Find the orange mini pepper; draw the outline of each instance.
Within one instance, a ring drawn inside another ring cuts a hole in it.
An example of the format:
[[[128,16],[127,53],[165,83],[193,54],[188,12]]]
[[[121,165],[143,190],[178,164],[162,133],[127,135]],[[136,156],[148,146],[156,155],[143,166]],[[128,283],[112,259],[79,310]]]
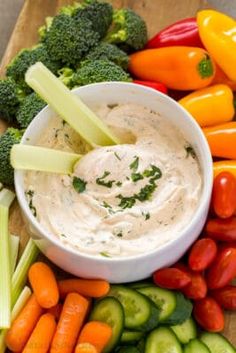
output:
[[[236,21],[230,17],[224,14],[217,11],[211,10],[202,10],[197,15],[197,22],[199,30],[200,37],[204,45],[204,46],[224,72],[232,81],[236,81],[236,43],[235,39],[236,33]]]
[[[228,86],[233,90],[231,91],[236,91],[236,81],[234,81],[230,80],[218,65],[216,65],[216,70],[214,78],[212,82],[212,85],[217,84],[224,84]]]
[[[229,172],[233,174],[236,178],[236,160],[221,160],[223,161],[218,161],[213,163],[213,165],[214,177],[215,177],[219,174],[223,172]]]
[[[235,121],[219,125],[212,127],[203,129],[203,131],[208,142],[213,157],[218,157],[232,159],[236,159],[236,123]]]
[[[169,88],[179,90],[196,90],[208,86],[213,80],[215,73],[215,65],[209,54],[204,49],[200,48],[180,46],[175,46],[171,47],[167,47],[140,51],[135,53],[130,56],[130,60],[129,69],[132,74],[139,79],[164,83]]]
[[[179,100],[179,102],[195,119],[201,127],[205,127],[219,124],[231,121],[233,118],[235,113],[234,104],[234,100],[232,91],[227,85],[220,84],[212,86],[194,92]]]

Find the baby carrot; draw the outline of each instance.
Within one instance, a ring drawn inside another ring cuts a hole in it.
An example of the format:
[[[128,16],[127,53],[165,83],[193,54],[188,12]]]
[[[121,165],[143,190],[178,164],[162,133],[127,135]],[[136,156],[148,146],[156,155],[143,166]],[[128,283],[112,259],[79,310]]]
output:
[[[25,347],[24,348],[22,353],[47,353],[48,350],[54,334],[56,327],[56,323],[53,315],[48,313],[43,315],[42,315],[38,322],[29,339]]]
[[[56,321],[58,321],[59,320],[62,309],[62,305],[63,304],[59,303],[58,304],[52,307],[47,310],[47,313],[49,313],[53,315]]]
[[[6,344],[9,349],[14,352],[21,352],[23,349],[37,322],[43,311],[43,310],[38,303],[34,294],[33,293],[22,310],[15,320],[13,322],[11,327],[8,331],[6,337]]]
[[[89,343],[96,347],[97,353],[101,353],[102,352],[109,341],[112,335],[112,328],[107,324],[103,322],[96,321],[93,321],[86,323],[81,332],[79,336],[77,348],[80,344],[85,343]],[[77,350],[75,351],[78,353]]]
[[[54,306],[58,303],[59,297],[59,293],[57,284],[56,279],[52,271],[49,266],[42,262],[36,262],[30,267],[28,275],[30,283],[38,301],[42,308],[49,308]]]
[[[98,353],[98,352],[95,347],[96,346],[94,346],[89,343],[81,343],[76,346],[75,353]]]
[[[109,292],[110,286],[108,282],[104,280],[97,280],[75,279],[68,279],[66,280],[62,280],[58,282],[59,291],[62,298],[66,296],[68,293],[72,292],[76,292],[84,296],[97,298],[103,296],[104,296]]]
[[[64,303],[60,317],[54,337],[52,343],[50,353],[70,353],[73,351],[76,341],[78,335],[83,323],[87,313],[89,306],[89,300],[83,297],[77,293],[69,293],[66,298]]]

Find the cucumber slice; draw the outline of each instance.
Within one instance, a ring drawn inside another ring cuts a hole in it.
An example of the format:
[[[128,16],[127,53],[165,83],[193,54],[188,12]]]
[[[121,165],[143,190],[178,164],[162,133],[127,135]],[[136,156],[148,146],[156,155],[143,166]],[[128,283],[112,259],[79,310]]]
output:
[[[198,339],[191,339],[184,347],[184,353],[211,353],[206,345]]]
[[[124,330],[122,334],[120,342],[123,343],[128,344],[132,344],[138,341],[144,336],[144,332],[138,331],[132,331]]]
[[[145,349],[146,339],[144,338],[142,339],[137,343],[137,347],[140,353],[145,353]]]
[[[236,353],[236,350],[227,339],[220,334],[216,333],[212,333],[206,332],[202,334],[201,333],[200,339],[209,349],[211,353]]]
[[[182,344],[186,344],[187,343],[191,340],[197,337],[197,331],[196,324],[192,318],[189,318],[181,324],[177,325],[171,326],[171,328],[174,332],[178,339]]]
[[[152,285],[147,287],[141,288],[141,287],[137,289],[139,292],[148,297],[153,301],[160,310],[160,314],[159,321],[161,322],[167,319],[174,311],[176,307],[176,296],[174,292],[169,290],[163,289]]]
[[[131,329],[142,331],[149,331],[156,327],[159,321],[159,315],[160,311],[156,306],[150,299],[139,293],[135,290],[121,285],[113,285],[109,291],[108,296],[113,296],[119,300],[123,307],[125,315],[125,327]]]
[[[121,335],[123,331],[124,325],[124,312],[122,306],[119,301],[115,298],[110,297],[106,297],[96,302],[94,306],[90,315],[89,320],[95,320],[104,322],[108,324],[112,327],[112,336],[108,344],[104,350],[104,353],[111,352],[118,343],[120,341]]]
[[[117,347],[119,348],[114,351],[117,353],[140,353],[140,352],[137,347],[131,346],[123,346],[121,347]]]
[[[147,281],[141,281],[139,282],[133,282],[128,284],[129,287],[135,289],[143,288],[152,286],[152,283]]]
[[[183,294],[179,292],[175,292],[176,298],[176,307],[174,311],[163,323],[170,325],[177,325],[181,324],[185,321],[191,317],[192,310],[193,306],[190,300],[186,298],[185,298]]]
[[[159,327],[151,332],[148,336],[146,342],[145,349],[145,353],[183,353],[181,346],[181,345],[173,332],[173,331],[166,327]]]

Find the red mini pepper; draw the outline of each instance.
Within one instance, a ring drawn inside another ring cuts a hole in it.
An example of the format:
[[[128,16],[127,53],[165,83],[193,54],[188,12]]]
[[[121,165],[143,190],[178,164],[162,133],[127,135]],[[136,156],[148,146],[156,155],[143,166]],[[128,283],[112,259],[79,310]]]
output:
[[[171,46],[185,46],[200,47],[204,47],[199,36],[198,28],[196,18],[186,18],[175,23],[165,28],[159,32],[152,38],[147,42],[146,48],[155,48]]]
[[[152,88],[156,90],[165,94],[169,93],[167,88],[164,84],[157,82],[146,81],[138,80],[133,80],[133,83],[141,85]]]

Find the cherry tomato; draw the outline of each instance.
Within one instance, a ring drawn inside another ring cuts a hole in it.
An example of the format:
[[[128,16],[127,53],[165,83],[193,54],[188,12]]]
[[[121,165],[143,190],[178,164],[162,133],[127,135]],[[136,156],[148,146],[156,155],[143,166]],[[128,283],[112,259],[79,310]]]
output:
[[[190,276],[183,271],[179,269],[175,268],[165,268],[163,269],[157,270],[153,275],[153,279],[155,284],[161,287],[169,289],[178,289],[182,288],[191,282],[191,280]]]
[[[212,201],[214,210],[217,216],[221,218],[227,218],[231,217],[234,213],[236,208],[236,181],[235,176],[228,172],[222,172],[215,177],[213,186]]]
[[[215,257],[217,253],[217,246],[214,240],[213,240],[209,238],[203,238],[198,240],[193,244],[193,245],[190,251],[188,259],[188,263],[190,268],[194,271],[202,271],[204,270],[211,264]]]
[[[195,302],[193,308],[193,313],[194,317],[201,327],[206,330],[212,332],[219,332],[223,330],[224,328],[224,315],[222,310],[218,303],[214,299],[210,297],[207,297]]]
[[[236,275],[236,249],[228,247],[229,248],[224,248],[219,251],[217,256],[213,263],[207,272],[206,278],[207,282],[207,285],[209,289],[214,289],[221,288],[229,284],[233,279]]]
[[[236,287],[231,285],[229,285],[222,288],[215,290],[212,291],[211,294],[221,307],[227,310],[236,310]]]
[[[207,287],[206,282],[202,274],[200,273],[194,272],[185,265],[182,263],[179,263],[175,264],[175,267],[181,270],[191,277],[191,282],[181,289],[180,290],[185,296],[191,299],[197,300],[201,299],[205,297],[207,293]]]
[[[227,219],[222,219],[218,218],[214,219],[210,219],[206,224],[206,228],[205,229],[207,236],[213,239],[223,241],[229,242],[236,241],[236,217],[231,217]]]

